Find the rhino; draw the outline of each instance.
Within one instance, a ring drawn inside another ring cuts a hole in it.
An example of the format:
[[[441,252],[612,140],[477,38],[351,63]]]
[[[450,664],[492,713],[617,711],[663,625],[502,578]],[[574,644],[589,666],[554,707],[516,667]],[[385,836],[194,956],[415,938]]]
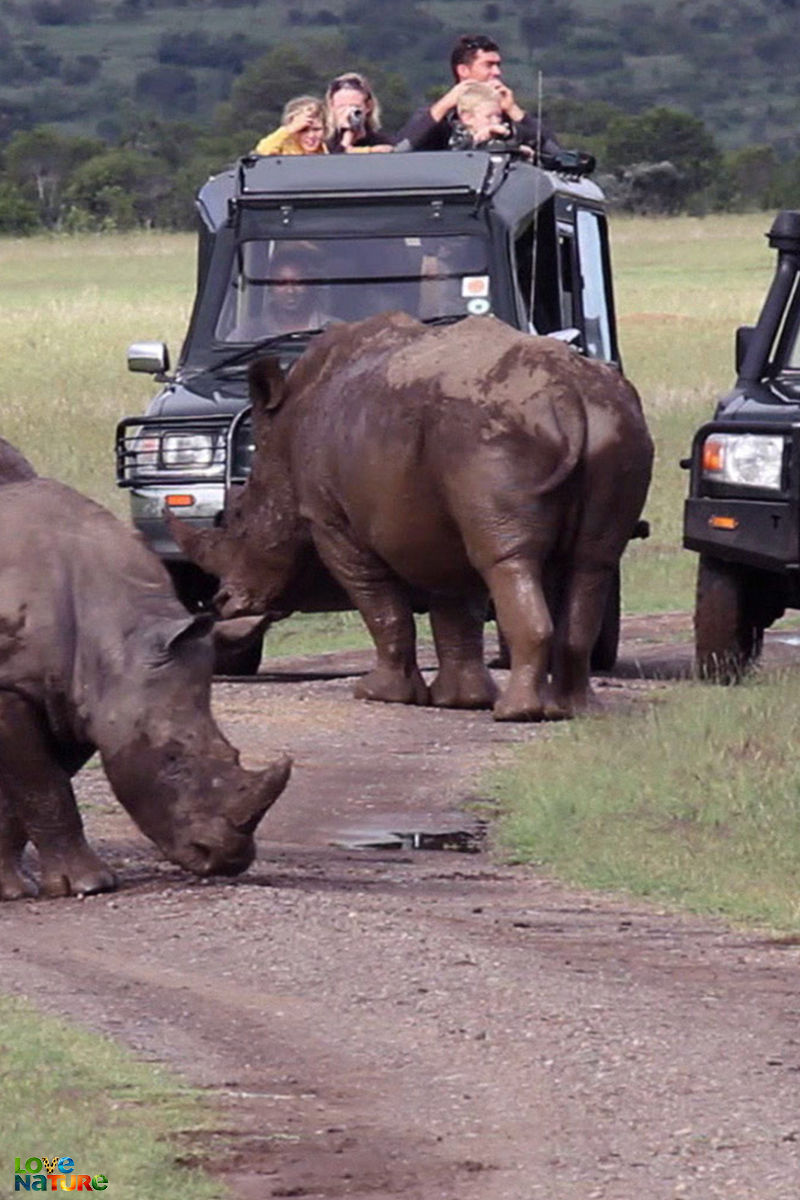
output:
[[[210,697],[213,659],[212,614],[190,615],[176,598],[167,571],[137,535],[101,506],[62,483],[39,477],[19,453],[0,439],[0,785],[0,899],[92,893],[116,887],[115,875],[87,843],[70,780],[97,749],[111,788],[144,834],[171,860],[197,875],[233,875],[245,870],[254,858],[254,830],[287,783],[291,761],[282,755],[262,771],[247,771],[211,716]],[[30,840],[39,854],[40,887],[23,867],[23,851]],[[253,617],[222,630],[227,636],[249,635]]]
[[[356,696],[369,700],[473,708],[490,707],[499,721],[570,717],[590,705],[589,655],[600,628],[610,584],[644,506],[654,453],[639,395],[614,366],[587,359],[560,340],[521,333],[491,317],[470,317],[450,326],[428,327],[402,313],[385,313],[320,334],[285,376],[274,357],[254,361],[249,376],[256,447],[252,475],[228,500],[222,528],[197,531],[173,517],[169,527],[189,558],[221,581],[215,602],[222,614],[265,613],[274,618],[297,604],[316,554],[362,615],[375,644],[378,664],[356,686]],[[489,597],[510,649],[510,676],[500,694],[483,658],[483,631]],[[439,671],[428,687],[417,665],[413,611],[429,609]]]

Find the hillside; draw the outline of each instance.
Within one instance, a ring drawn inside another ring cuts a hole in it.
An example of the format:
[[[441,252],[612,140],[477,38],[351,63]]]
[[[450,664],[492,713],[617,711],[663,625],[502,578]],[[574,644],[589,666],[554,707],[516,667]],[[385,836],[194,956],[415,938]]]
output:
[[[389,0],[0,0],[0,142],[16,131],[46,122],[62,133],[95,135],[114,142],[132,110],[212,128],[218,108],[249,61],[278,46],[292,45],[307,53],[322,39],[318,53],[332,74],[357,62],[397,74],[391,118],[447,79],[446,59],[454,34],[477,28],[496,37],[503,47],[508,79],[521,97],[534,98],[541,71],[546,107],[561,99],[589,112],[598,99],[632,114],[655,105],[680,108],[704,121],[721,149],[768,143],[784,158],[800,153],[797,107],[800,65],[796,49],[800,22],[800,0],[629,0],[619,3],[596,0],[532,0],[421,0],[403,5]],[[555,107],[561,113],[576,110],[562,104]]]

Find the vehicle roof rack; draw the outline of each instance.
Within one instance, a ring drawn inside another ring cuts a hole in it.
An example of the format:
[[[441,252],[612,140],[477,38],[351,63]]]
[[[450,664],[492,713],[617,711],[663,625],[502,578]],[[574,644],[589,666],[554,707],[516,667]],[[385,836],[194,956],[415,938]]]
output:
[[[355,199],[380,195],[404,198],[439,196],[462,197],[466,200],[478,198],[484,191],[493,169],[491,155],[477,151],[424,153],[270,156],[248,155],[238,163],[236,202],[245,204],[285,197],[314,200]]]

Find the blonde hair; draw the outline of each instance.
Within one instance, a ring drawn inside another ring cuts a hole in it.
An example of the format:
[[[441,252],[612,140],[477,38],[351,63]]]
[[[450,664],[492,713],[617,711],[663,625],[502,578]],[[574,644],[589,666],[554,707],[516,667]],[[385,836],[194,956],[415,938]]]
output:
[[[366,100],[364,125],[366,130],[372,133],[378,132],[381,122],[381,108],[378,100],[367,77],[361,73],[350,71],[337,76],[329,83],[325,96],[325,102],[330,134],[335,134],[336,130],[330,119],[330,104],[332,97],[336,92],[345,88],[351,88],[361,91]]]
[[[295,114],[304,109],[308,109],[310,117],[318,117],[325,127],[325,104],[320,98],[310,95],[301,95],[292,98],[285,103],[281,118],[281,125],[285,127]]]
[[[490,103],[500,108],[500,104],[497,93],[493,87],[486,83],[475,81],[468,82],[459,94],[457,104],[457,109],[459,116],[464,112],[472,114],[482,105]]]

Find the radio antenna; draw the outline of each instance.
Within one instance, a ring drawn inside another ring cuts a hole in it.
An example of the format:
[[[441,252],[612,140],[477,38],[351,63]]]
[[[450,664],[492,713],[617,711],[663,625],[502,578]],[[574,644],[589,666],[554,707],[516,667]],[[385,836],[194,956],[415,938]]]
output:
[[[537,202],[534,212],[532,228],[531,271],[528,319],[529,332],[536,328],[533,320],[536,282],[538,242],[539,206]],[[541,163],[542,129],[543,88],[543,75],[541,69],[537,73],[537,116],[536,153],[535,160],[538,167]]]

